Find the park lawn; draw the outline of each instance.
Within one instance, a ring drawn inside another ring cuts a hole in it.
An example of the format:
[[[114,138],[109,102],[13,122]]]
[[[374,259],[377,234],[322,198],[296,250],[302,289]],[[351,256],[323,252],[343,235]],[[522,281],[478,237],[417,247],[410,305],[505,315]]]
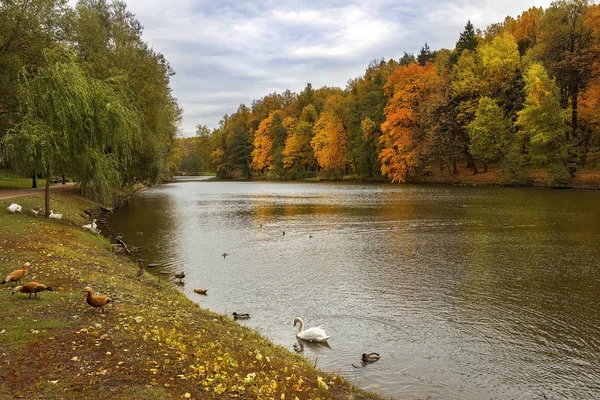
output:
[[[0,189],[30,189],[32,186],[32,177],[23,177],[8,170],[0,169]],[[45,186],[46,180],[44,179],[37,179],[37,184],[38,188],[42,188]]]
[[[12,200],[0,200],[0,273],[4,276],[27,261],[32,262],[32,271],[23,282],[36,281],[51,286],[55,291],[40,293],[36,299],[20,293],[11,296],[13,284],[0,286],[0,354],[0,398],[38,398],[151,399],[178,398],[307,399],[373,399],[379,397],[355,388],[342,378],[315,369],[302,357],[270,342],[255,331],[239,325],[228,317],[210,312],[188,299],[170,283],[158,284],[157,278],[145,272],[140,279],[135,277],[137,266],[130,259],[112,254],[109,241],[101,236],[94,236],[82,230],[79,226],[90,221],[82,210],[98,207],[95,203],[73,194],[56,194],[51,197],[54,211],[65,215],[63,220],[51,220],[26,213],[10,214],[5,210]],[[87,305],[82,288],[89,284],[95,292],[110,296],[113,301],[103,314]],[[24,210],[43,203],[43,194],[18,198]]]

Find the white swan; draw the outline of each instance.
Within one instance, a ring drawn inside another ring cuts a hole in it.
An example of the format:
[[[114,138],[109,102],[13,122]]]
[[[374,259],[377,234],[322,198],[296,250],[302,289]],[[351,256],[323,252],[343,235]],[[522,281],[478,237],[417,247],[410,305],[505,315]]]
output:
[[[54,214],[52,210],[50,210],[50,213],[49,218],[56,219],[62,219],[63,214]]]
[[[315,342],[322,343],[327,341],[330,337],[326,333],[322,326],[314,327],[303,330],[304,326],[303,320],[297,316],[294,320],[294,327],[298,322],[300,325],[298,332],[296,336],[300,339],[311,342]]]
[[[92,224],[91,224],[93,229],[96,230],[97,228],[96,219],[93,219]]]
[[[15,203],[13,203],[8,207],[7,208],[10,213],[17,213],[21,212],[22,208],[21,206]]]

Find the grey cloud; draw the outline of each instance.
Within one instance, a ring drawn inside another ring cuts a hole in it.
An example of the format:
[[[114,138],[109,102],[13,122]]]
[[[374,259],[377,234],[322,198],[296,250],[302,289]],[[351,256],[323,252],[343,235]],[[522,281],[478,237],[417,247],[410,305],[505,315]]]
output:
[[[286,88],[299,93],[309,81],[317,88],[324,85],[344,87],[347,81],[362,74],[371,60],[378,58],[399,58],[404,51],[417,52],[426,41],[432,49],[453,47],[467,20],[471,19],[476,27],[482,29],[494,22],[501,22],[506,15],[515,15],[532,6],[549,6],[550,0],[497,1],[493,0],[450,0],[442,2],[431,0],[393,0],[253,1],[226,0],[218,1],[176,0],[128,0],[128,7],[145,27],[144,38],[169,60],[176,73],[172,80],[173,92],[184,108],[182,132],[184,136],[193,136],[196,125],[202,124],[214,129],[223,115],[234,113],[241,102],[247,104],[274,91],[283,92]]]

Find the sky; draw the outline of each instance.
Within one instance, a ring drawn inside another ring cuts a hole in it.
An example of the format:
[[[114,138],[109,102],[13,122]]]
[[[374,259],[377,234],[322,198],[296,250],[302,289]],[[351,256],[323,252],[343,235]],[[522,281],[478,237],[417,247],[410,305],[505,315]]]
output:
[[[171,82],[173,93],[184,110],[181,135],[187,137],[194,136],[196,124],[216,128],[223,115],[234,113],[240,104],[250,105],[252,101],[274,92],[280,93],[288,89],[299,94],[309,82],[315,87],[330,86],[345,87],[348,80],[361,76],[372,59],[399,59],[405,51],[417,54],[426,41],[432,50],[453,47],[469,18],[475,27],[483,30],[491,23],[502,22],[507,15],[515,16],[532,6],[549,7],[551,0],[347,0],[296,1],[194,0],[125,0],[129,9],[144,27],[143,38],[157,51],[164,54],[176,73]]]

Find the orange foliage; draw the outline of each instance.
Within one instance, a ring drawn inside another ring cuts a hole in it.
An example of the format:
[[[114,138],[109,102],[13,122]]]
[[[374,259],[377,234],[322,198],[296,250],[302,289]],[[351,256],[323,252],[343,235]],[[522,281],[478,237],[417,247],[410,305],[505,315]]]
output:
[[[339,95],[334,95],[327,98],[325,109],[321,115],[314,128],[315,134],[311,142],[315,157],[318,163],[323,169],[330,170],[340,170],[345,168],[349,161],[347,156],[348,146],[348,136],[344,122],[341,117],[343,105],[343,97]]]
[[[383,134],[380,138],[382,149],[379,155],[382,164],[381,169],[383,175],[387,175],[394,182],[400,182],[405,181],[410,171],[419,164],[420,156],[426,145],[425,118],[429,106],[435,102],[440,95],[441,79],[437,74],[435,67],[428,63],[424,66],[415,63],[399,68],[389,77],[385,86],[385,91],[389,98],[385,111],[385,121],[381,126]]]
[[[542,7],[532,7],[521,14],[516,20],[509,17],[505,21],[505,28],[512,34],[519,46],[519,50],[523,53],[527,48],[531,48],[538,42],[540,31],[541,21],[545,12]]]
[[[259,127],[255,133],[254,140],[254,149],[251,154],[252,156],[251,166],[255,171],[263,172],[274,168],[271,152],[273,146],[273,142],[270,136],[270,129],[274,113],[272,113],[260,123]]]

